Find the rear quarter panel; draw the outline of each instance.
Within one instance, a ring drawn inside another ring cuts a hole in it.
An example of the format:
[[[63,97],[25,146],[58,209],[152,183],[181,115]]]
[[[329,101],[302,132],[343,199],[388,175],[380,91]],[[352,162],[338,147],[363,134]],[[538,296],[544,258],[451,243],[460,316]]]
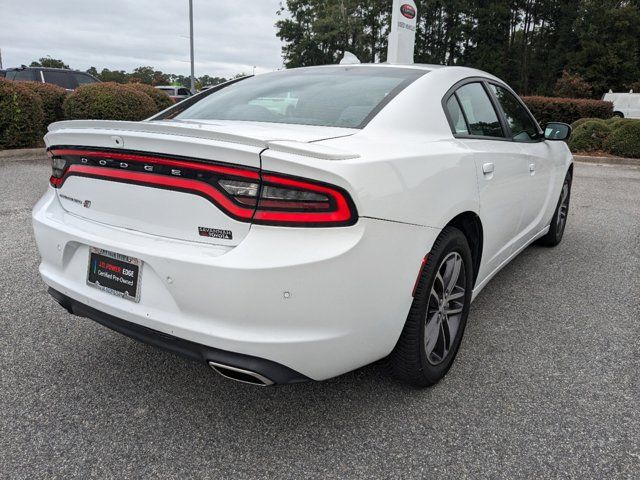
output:
[[[369,138],[365,135],[355,135],[334,144],[359,152],[361,158],[337,161],[319,160],[304,156],[266,150],[262,155],[262,164],[264,169],[284,172],[334,183],[344,188],[351,194],[360,216],[407,223],[438,228],[442,228],[457,214],[467,211],[478,212],[478,197],[477,182],[472,152],[452,139],[434,141],[428,138],[412,137],[396,138],[390,141]]]

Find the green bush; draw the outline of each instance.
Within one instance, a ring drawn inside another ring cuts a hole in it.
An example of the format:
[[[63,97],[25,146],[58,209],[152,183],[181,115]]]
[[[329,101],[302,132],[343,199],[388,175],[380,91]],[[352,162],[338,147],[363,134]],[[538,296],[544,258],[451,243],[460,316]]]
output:
[[[42,141],[42,128],[44,116],[42,102],[40,97],[21,84],[0,79],[0,149],[37,147]]]
[[[540,124],[544,126],[547,122],[562,122],[570,124],[582,118],[592,118],[607,119],[613,116],[613,103],[599,100],[546,97],[532,96],[533,97],[521,97]]]
[[[613,117],[613,118],[607,120],[607,124],[609,124],[613,130],[615,130],[624,125],[628,124],[632,124],[637,122],[640,120],[624,118],[617,117]]]
[[[613,129],[603,120],[589,120],[576,127],[569,139],[568,143],[571,150],[575,152],[590,152],[601,151],[605,149]]]
[[[155,102],[157,111],[161,111],[174,105],[175,103],[167,93],[163,91],[146,84],[138,83],[132,83],[132,84],[127,85],[136,90],[146,94]]]
[[[54,122],[59,121],[64,119],[64,114],[62,106],[68,92],[63,88],[55,85],[36,82],[23,82],[22,85],[30,90],[38,96],[42,102],[44,117],[42,128],[43,136],[46,131],[48,125]]]
[[[617,128],[614,128],[607,143],[607,148],[612,154],[624,157],[640,158],[640,120],[628,120],[630,121],[618,124]]]
[[[571,124],[572,129],[574,130],[585,122],[597,120],[598,121],[602,121],[606,123],[607,124],[609,124],[609,120],[596,119],[591,117],[587,118],[582,118],[577,120]]]
[[[94,119],[139,121],[151,116],[157,112],[156,104],[149,96],[128,86],[115,83],[95,83],[81,86],[68,96],[64,101],[63,110],[67,119]]]

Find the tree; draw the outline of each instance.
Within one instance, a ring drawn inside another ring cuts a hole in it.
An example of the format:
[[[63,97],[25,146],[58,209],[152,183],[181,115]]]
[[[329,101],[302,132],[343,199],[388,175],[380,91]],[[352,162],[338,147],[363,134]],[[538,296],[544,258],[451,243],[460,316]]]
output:
[[[223,83],[227,81],[228,80],[222,77],[212,77],[208,75],[204,75],[196,79],[200,89],[201,88],[207,86],[214,86]]]
[[[98,78],[104,82],[127,83],[129,80],[130,74],[126,73],[124,70],[112,71],[104,67]]]
[[[576,50],[569,55],[568,68],[582,76],[594,88],[594,93],[598,96],[611,89],[615,91],[623,91],[625,85],[637,81],[640,76],[640,10],[638,2],[611,0],[581,0],[574,28],[578,38]]]
[[[509,73],[508,66],[508,60],[510,33],[510,28],[512,17],[511,0],[480,0],[475,3],[475,7],[470,10],[475,20],[474,26],[468,34],[468,44],[462,59],[467,63],[475,67],[492,73],[497,76],[504,78]],[[525,19],[524,28],[528,25]]]
[[[57,59],[54,59],[49,56],[38,59],[40,60],[31,62],[30,66],[33,67],[58,68],[67,69],[71,68],[61,60]]]
[[[276,24],[278,37],[284,42],[283,53],[285,64],[289,68],[302,66],[338,63],[346,51],[353,53],[363,62],[372,62],[378,59],[385,60],[386,35],[390,18],[390,2],[381,0],[289,0],[285,4],[291,18],[280,19]],[[286,10],[284,5],[279,12],[281,14]]]
[[[86,70],[86,72],[95,77],[99,79],[100,79],[100,75],[97,70],[96,67],[93,66]]]
[[[129,76],[129,81],[135,83],[142,83],[150,85],[165,85],[170,83],[170,77],[162,72],[154,69],[154,67],[148,66],[141,66],[134,69],[133,73]]]
[[[636,81],[638,82],[633,82],[625,85],[625,90],[627,90],[632,91],[636,93],[640,93],[640,81]]]
[[[572,74],[565,70],[563,70],[561,78],[557,80],[554,91],[555,96],[569,98],[589,98],[593,95],[593,90],[590,84],[585,81],[580,75]]]
[[[552,94],[564,70],[580,75],[593,89],[593,95],[597,97],[610,88],[619,89],[640,79],[640,0],[416,0],[418,13],[416,33],[415,62],[476,67],[501,77],[522,94]],[[282,51],[285,67],[338,63],[345,51],[354,52],[362,62],[384,61],[391,16],[389,0],[283,0],[279,13],[282,18],[276,24],[278,37],[283,41]]]

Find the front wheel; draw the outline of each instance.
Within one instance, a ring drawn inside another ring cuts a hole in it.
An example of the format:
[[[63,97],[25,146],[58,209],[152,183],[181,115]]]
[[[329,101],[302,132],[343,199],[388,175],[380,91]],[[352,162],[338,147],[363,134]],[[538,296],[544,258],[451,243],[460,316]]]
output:
[[[543,246],[553,247],[558,245],[562,240],[567,221],[569,209],[572,177],[570,173],[567,173],[562,188],[559,200],[550,224],[550,228],[547,234],[539,239],[536,243]]]
[[[431,386],[438,382],[448,371],[458,351],[466,324],[470,306],[473,281],[471,252],[466,238],[459,229],[446,227],[435,242],[418,281],[414,299],[402,333],[388,361],[392,375],[404,382],[420,387]]]

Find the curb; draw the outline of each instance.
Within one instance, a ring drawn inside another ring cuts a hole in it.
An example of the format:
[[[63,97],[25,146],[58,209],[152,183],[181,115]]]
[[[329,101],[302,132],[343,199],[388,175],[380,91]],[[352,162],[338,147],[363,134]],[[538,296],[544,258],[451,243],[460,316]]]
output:
[[[586,156],[582,155],[574,155],[574,160],[577,162],[596,164],[621,165],[634,166],[640,166],[640,159],[617,157]]]
[[[44,160],[48,159],[45,148],[30,148],[28,149],[20,149],[0,150],[0,161],[14,161],[37,160]]]

